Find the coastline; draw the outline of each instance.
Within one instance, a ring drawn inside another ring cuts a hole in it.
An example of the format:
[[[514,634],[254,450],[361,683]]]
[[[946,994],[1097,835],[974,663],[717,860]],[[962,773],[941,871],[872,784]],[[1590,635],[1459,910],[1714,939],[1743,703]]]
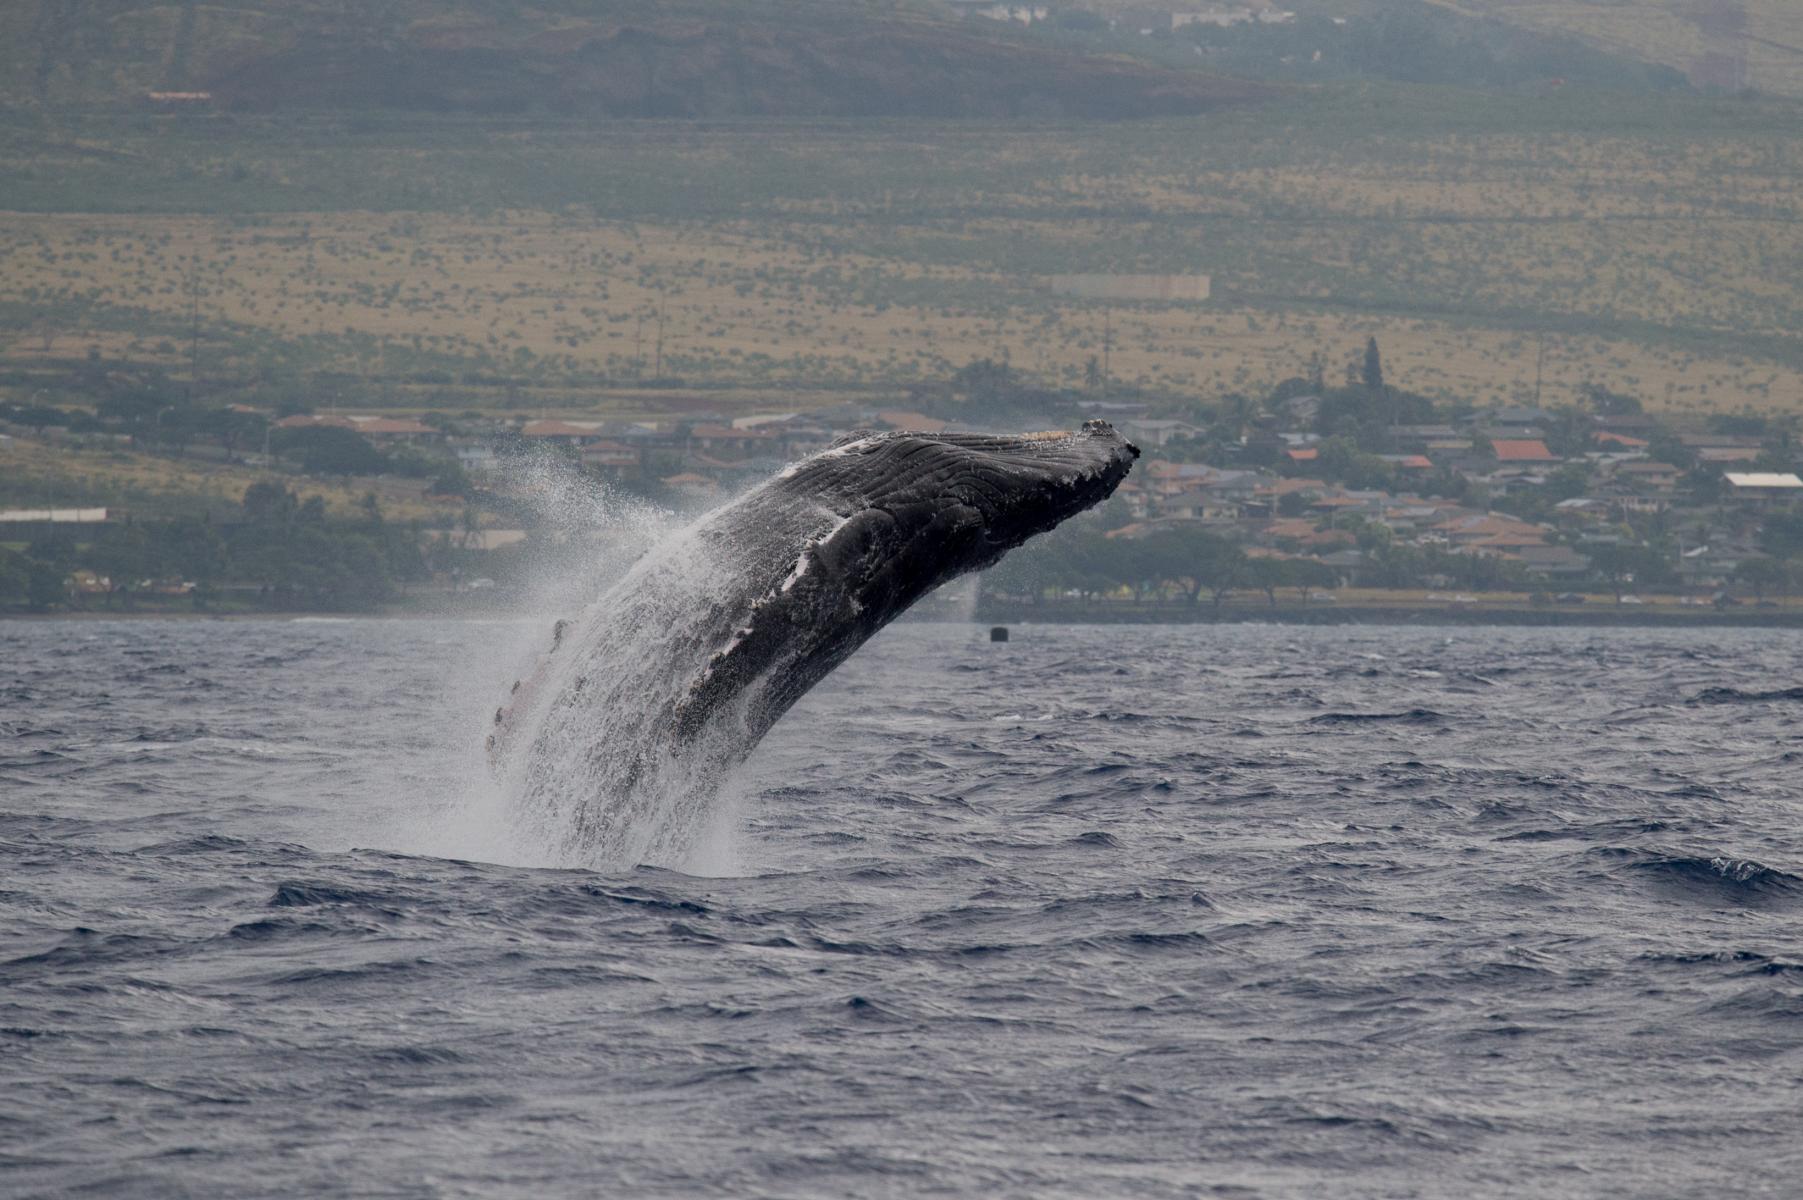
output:
[[[1573,627],[1803,629],[1803,609],[1730,609],[1600,605],[1550,608],[1491,604],[1360,604],[1312,605],[1229,602],[1221,606],[1114,602],[1057,602],[1037,605],[986,600],[973,613],[967,603],[923,603],[899,619],[913,622],[988,625],[1122,625],[1265,624],[1325,626]],[[0,625],[9,621],[95,623],[150,621],[289,622],[293,621],[534,620],[539,614],[521,613],[501,604],[461,605],[433,608],[399,605],[363,612],[325,610],[201,612],[162,609],[0,612]]]
[[[1276,605],[1229,603],[1216,608],[1205,602],[1192,606],[1115,603],[1061,603],[1040,605],[991,603],[980,606],[973,620],[986,624],[1241,624],[1455,626],[1684,628],[1770,628],[1803,629],[1803,611],[1787,609],[1730,609],[1600,605],[1551,608],[1486,604],[1394,604]]]

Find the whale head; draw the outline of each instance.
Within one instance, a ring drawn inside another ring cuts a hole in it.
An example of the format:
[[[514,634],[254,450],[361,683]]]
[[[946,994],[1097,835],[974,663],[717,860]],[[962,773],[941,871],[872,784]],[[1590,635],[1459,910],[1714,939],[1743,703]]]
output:
[[[994,565],[1007,551],[1106,499],[1124,478],[1140,451],[1105,421],[1092,420],[1076,431],[1003,436],[903,432],[854,435],[789,469],[739,502],[747,512],[768,514],[772,505],[805,508],[822,516],[820,528],[778,558],[786,568],[754,602],[725,645],[714,653],[677,713],[677,731],[692,736],[727,699],[744,696],[747,729],[759,737],[790,705],[877,631],[934,588],[962,574]]]

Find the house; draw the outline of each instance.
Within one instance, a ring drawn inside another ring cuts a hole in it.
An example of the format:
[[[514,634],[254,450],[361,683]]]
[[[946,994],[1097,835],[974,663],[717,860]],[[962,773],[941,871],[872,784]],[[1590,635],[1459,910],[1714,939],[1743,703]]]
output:
[[[778,439],[774,432],[759,427],[743,428],[713,424],[696,424],[688,431],[687,446],[692,451],[697,450],[712,454],[723,454],[738,458],[769,449]]]
[[[1803,496],[1803,479],[1794,473],[1744,473],[1730,472],[1725,475],[1729,488],[1730,498],[1737,503],[1753,507],[1769,507],[1793,503],[1799,496]]]
[[[486,474],[499,469],[499,458],[493,446],[482,444],[467,444],[457,446],[454,452],[460,466],[468,472]]]
[[[1471,547],[1493,550],[1545,544],[1548,530],[1541,526],[1499,513],[1488,512],[1479,514],[1461,514],[1432,526],[1423,540],[1438,540],[1456,547]]]
[[[639,450],[616,441],[604,439],[588,443],[580,451],[580,460],[583,466],[613,471],[636,469],[641,465],[641,455]]]
[[[520,430],[520,436],[525,439],[547,443],[560,443],[578,447],[603,439],[603,421],[569,421],[557,419],[527,421]]]
[[[1755,548],[1742,544],[1725,543],[1700,546],[1685,550],[1680,554],[1678,568],[1681,577],[1689,586],[1708,587],[1721,586],[1729,581],[1744,562],[1768,556]]]
[[[1046,21],[1049,16],[1049,8],[1043,4],[1019,3],[1007,3],[1000,0],[946,0],[948,6],[957,14],[968,19],[986,19],[1005,22],[1017,22],[1028,25]]]
[[[707,501],[715,497],[720,489],[717,483],[705,476],[693,473],[682,473],[661,479],[663,484],[686,499],[697,501]]]
[[[1523,563],[1529,575],[1544,578],[1568,578],[1581,577],[1589,572],[1591,565],[1590,558],[1564,545],[1521,546],[1515,549],[1512,556]]]
[[[1513,439],[1491,438],[1491,448],[1499,463],[1517,464],[1522,463],[1555,463],[1561,461],[1540,439]]]
[[[111,577],[99,575],[90,569],[78,569],[65,579],[65,587],[74,595],[103,595],[112,592]]]
[[[1295,22],[1296,14],[1261,0],[1255,0],[1251,3],[1229,6],[1225,5],[1187,11],[1173,11],[1170,15],[1170,27],[1173,31],[1192,25],[1209,25],[1224,28],[1255,21],[1265,24],[1286,24]]]
[[[893,430],[934,434],[943,432],[948,428],[949,422],[917,412],[906,410],[883,410],[876,414],[877,421]]]
[[[1098,417],[1118,423],[1130,419],[1146,416],[1150,408],[1148,404],[1140,402],[1094,400],[1084,400],[1079,402],[1078,407],[1084,411],[1092,413]]]
[[[442,440],[444,435],[441,431],[414,419],[381,417],[352,417],[352,428],[372,441],[383,443],[405,442],[416,443]]]
[[[1557,502],[1553,507],[1555,517],[1564,525],[1575,526],[1593,525],[1609,521],[1616,507],[1606,498],[1586,496],[1571,498]]]
[[[1753,450],[1756,455],[1763,450],[1763,442],[1759,437],[1705,433],[1688,433],[1679,435],[1678,440],[1680,444],[1694,450],[1715,449]]]
[[[1543,427],[1555,421],[1555,414],[1541,408],[1524,406],[1506,406],[1489,412],[1489,424],[1493,427]]]
[[[1320,561],[1335,571],[1345,585],[1354,586],[1358,584],[1360,576],[1368,571],[1369,565],[1363,552],[1357,549],[1343,549],[1320,556]]]
[[[1452,425],[1436,424],[1419,425],[1396,425],[1389,430],[1391,441],[1401,451],[1425,451],[1432,443],[1444,443],[1458,439],[1458,432]]]
[[[1196,488],[1163,499],[1159,507],[1160,517],[1210,521],[1236,521],[1241,515],[1240,506],[1208,489]]]
[[[273,427],[277,429],[292,429],[328,427],[355,429],[357,424],[351,417],[334,414],[297,414],[274,421]]]
[[[1705,464],[1751,463],[1757,461],[1764,453],[1763,449],[1756,447],[1703,447],[1696,450],[1698,461]]]
[[[0,541],[28,543],[39,538],[59,535],[91,533],[94,527],[104,525],[119,514],[103,507],[90,508],[20,509],[0,510]]]
[[[1427,501],[1418,501],[1410,497],[1408,502],[1395,504],[1384,508],[1382,514],[1375,520],[1398,533],[1410,533],[1427,528],[1447,517],[1447,507]]]
[[[522,529],[484,529],[468,530],[446,529],[427,529],[420,532],[419,539],[422,546],[444,542],[465,550],[480,551],[492,551],[523,543],[529,539],[529,532]]]
[[[1682,470],[1673,464],[1654,461],[1630,461],[1619,463],[1613,471],[1610,479],[1637,494],[1662,496],[1674,493],[1682,476]]]
[[[1313,424],[1318,416],[1323,400],[1319,395],[1310,394],[1294,396],[1282,402],[1281,408],[1290,420],[1296,423],[1306,425]]]
[[[1120,424],[1121,432],[1131,440],[1143,447],[1147,445],[1162,446],[1174,438],[1189,438],[1199,434],[1203,431],[1193,424],[1176,420],[1135,419],[1123,420]]]

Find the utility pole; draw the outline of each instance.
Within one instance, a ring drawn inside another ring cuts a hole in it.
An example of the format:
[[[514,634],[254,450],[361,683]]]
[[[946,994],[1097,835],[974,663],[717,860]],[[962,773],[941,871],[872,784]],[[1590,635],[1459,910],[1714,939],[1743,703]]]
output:
[[[642,376],[643,357],[642,352],[642,336],[644,315],[641,311],[636,314],[635,327],[635,349],[633,361],[634,376],[635,380]]]
[[[191,265],[190,280],[190,315],[191,327],[190,350],[190,376],[187,392],[187,397],[190,404],[194,402],[198,378],[198,357],[199,323],[198,307],[199,289],[198,266],[197,261]]]
[[[1543,367],[1546,349],[1544,332],[1539,335],[1536,363],[1536,373],[1534,395],[1534,407],[1538,410],[1541,406]]]
[[[664,338],[665,302],[661,297],[657,315],[657,327],[655,344],[654,379],[659,379],[663,378],[662,365],[662,358]]]
[[[1111,308],[1105,310],[1105,326],[1103,348],[1102,397],[1105,402],[1109,397],[1110,374],[1110,359],[1112,344],[1112,329],[1111,320],[1112,312]]]

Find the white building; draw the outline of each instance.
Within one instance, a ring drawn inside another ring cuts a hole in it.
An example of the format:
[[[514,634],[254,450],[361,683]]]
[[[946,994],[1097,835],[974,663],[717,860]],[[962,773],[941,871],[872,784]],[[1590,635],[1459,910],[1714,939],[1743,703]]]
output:
[[[1753,505],[1762,506],[1791,502],[1803,495],[1803,479],[1794,473],[1742,473],[1728,472],[1725,476],[1730,488],[1730,496],[1736,501]]]
[[[1029,25],[1047,20],[1049,16],[1049,7],[1039,4],[1006,3],[995,0],[948,0],[950,7],[966,18],[981,18],[1002,21],[1013,21]]]
[[[1237,24],[1256,21],[1267,24],[1282,24],[1293,23],[1296,18],[1296,13],[1267,6],[1221,6],[1198,10],[1171,13],[1171,27],[1173,31],[1189,25],[1211,25],[1224,28]]]

